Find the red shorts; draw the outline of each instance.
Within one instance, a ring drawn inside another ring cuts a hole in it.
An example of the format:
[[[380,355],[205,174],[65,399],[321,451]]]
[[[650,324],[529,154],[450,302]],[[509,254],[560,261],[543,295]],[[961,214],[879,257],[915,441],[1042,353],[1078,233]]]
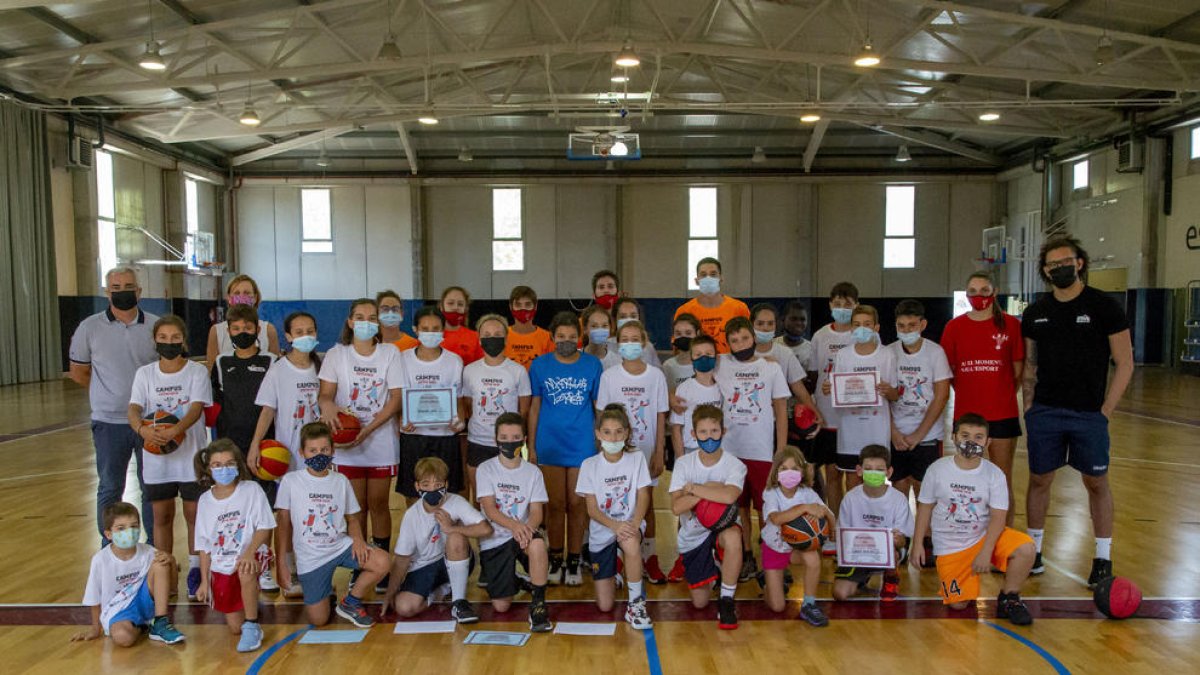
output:
[[[382,479],[395,477],[398,473],[398,465],[391,465],[376,467],[366,467],[335,465],[336,470],[343,475],[352,480],[361,479]]]
[[[761,513],[763,505],[763,495],[772,466],[772,461],[741,460],[746,467],[747,473],[741,494],[738,503],[742,508],[752,506]]]
[[[240,577],[236,572],[232,574],[225,574],[217,572],[210,572],[210,605],[216,611],[227,614],[244,611]],[[269,552],[265,555],[260,552],[256,554],[256,559],[259,564],[259,574],[266,570],[273,561],[274,556]]]

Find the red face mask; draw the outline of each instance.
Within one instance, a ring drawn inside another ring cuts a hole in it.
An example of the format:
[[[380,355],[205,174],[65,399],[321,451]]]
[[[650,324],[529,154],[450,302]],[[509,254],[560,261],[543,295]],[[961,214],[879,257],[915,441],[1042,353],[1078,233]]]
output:
[[[596,304],[607,310],[611,310],[615,305],[619,296],[616,294],[607,294],[605,295],[598,295],[594,297]]]
[[[985,296],[978,295],[974,296],[968,296],[968,301],[974,310],[979,311],[989,309],[992,305],[995,299],[993,296]]]
[[[442,312],[447,325],[454,327],[461,326],[465,320],[465,313],[459,312]]]
[[[527,323],[532,321],[536,313],[536,309],[522,310],[512,309],[511,311],[515,321],[519,323]]]

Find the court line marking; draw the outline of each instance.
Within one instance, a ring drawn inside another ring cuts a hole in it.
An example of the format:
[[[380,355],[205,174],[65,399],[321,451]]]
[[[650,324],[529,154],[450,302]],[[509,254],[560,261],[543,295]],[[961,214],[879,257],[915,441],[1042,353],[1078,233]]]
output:
[[[1112,456],[1109,461],[1121,461],[1170,466],[1193,468],[1200,467],[1200,464],[1194,463],[1188,463],[1170,462],[1158,460]]]
[[[53,476],[74,473],[95,471],[91,468],[83,468],[79,469],[66,470],[10,477],[0,478],[0,483],[14,481]]]
[[[1167,418],[1151,415],[1121,410],[1114,410],[1115,413],[1163,423],[1193,428],[1200,427],[1200,423],[1179,421],[1174,419]]]
[[[642,631],[646,648],[649,671],[652,675],[662,675],[662,668],[653,625],[649,629]]]
[[[65,426],[36,433],[28,434],[20,432],[15,433],[16,438],[11,438],[7,440],[0,441],[0,445],[57,433],[89,425],[91,421],[71,424]]]
[[[990,627],[1014,639],[1032,650],[1050,665],[1060,675],[1070,675],[1071,671],[1044,648],[1018,633],[990,621],[980,621],[985,625]]]
[[[306,627],[299,629],[273,644],[261,654],[255,660],[246,671],[246,675],[257,675],[261,669],[272,656],[285,645],[294,640],[315,627],[311,624]]]
[[[1061,574],[1087,588],[1088,584],[1086,579],[1053,562],[1043,556],[1043,563]]]

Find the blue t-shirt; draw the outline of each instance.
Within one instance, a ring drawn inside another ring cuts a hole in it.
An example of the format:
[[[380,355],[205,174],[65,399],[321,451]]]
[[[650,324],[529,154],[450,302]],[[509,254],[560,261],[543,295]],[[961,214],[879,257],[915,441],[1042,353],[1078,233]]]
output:
[[[579,360],[571,364],[561,363],[552,352],[533,359],[530,369],[532,395],[542,397],[535,440],[538,463],[556,466],[579,467],[585,459],[596,453],[594,437],[594,405],[602,372],[601,360],[589,354],[581,353]]]

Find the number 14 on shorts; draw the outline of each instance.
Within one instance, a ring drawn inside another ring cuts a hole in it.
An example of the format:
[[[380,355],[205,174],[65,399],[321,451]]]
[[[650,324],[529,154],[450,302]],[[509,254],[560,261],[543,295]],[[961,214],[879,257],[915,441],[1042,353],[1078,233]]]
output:
[[[961,590],[958,582],[955,578],[948,582],[944,581],[941,582],[941,587],[943,598],[951,599],[961,595]]]

